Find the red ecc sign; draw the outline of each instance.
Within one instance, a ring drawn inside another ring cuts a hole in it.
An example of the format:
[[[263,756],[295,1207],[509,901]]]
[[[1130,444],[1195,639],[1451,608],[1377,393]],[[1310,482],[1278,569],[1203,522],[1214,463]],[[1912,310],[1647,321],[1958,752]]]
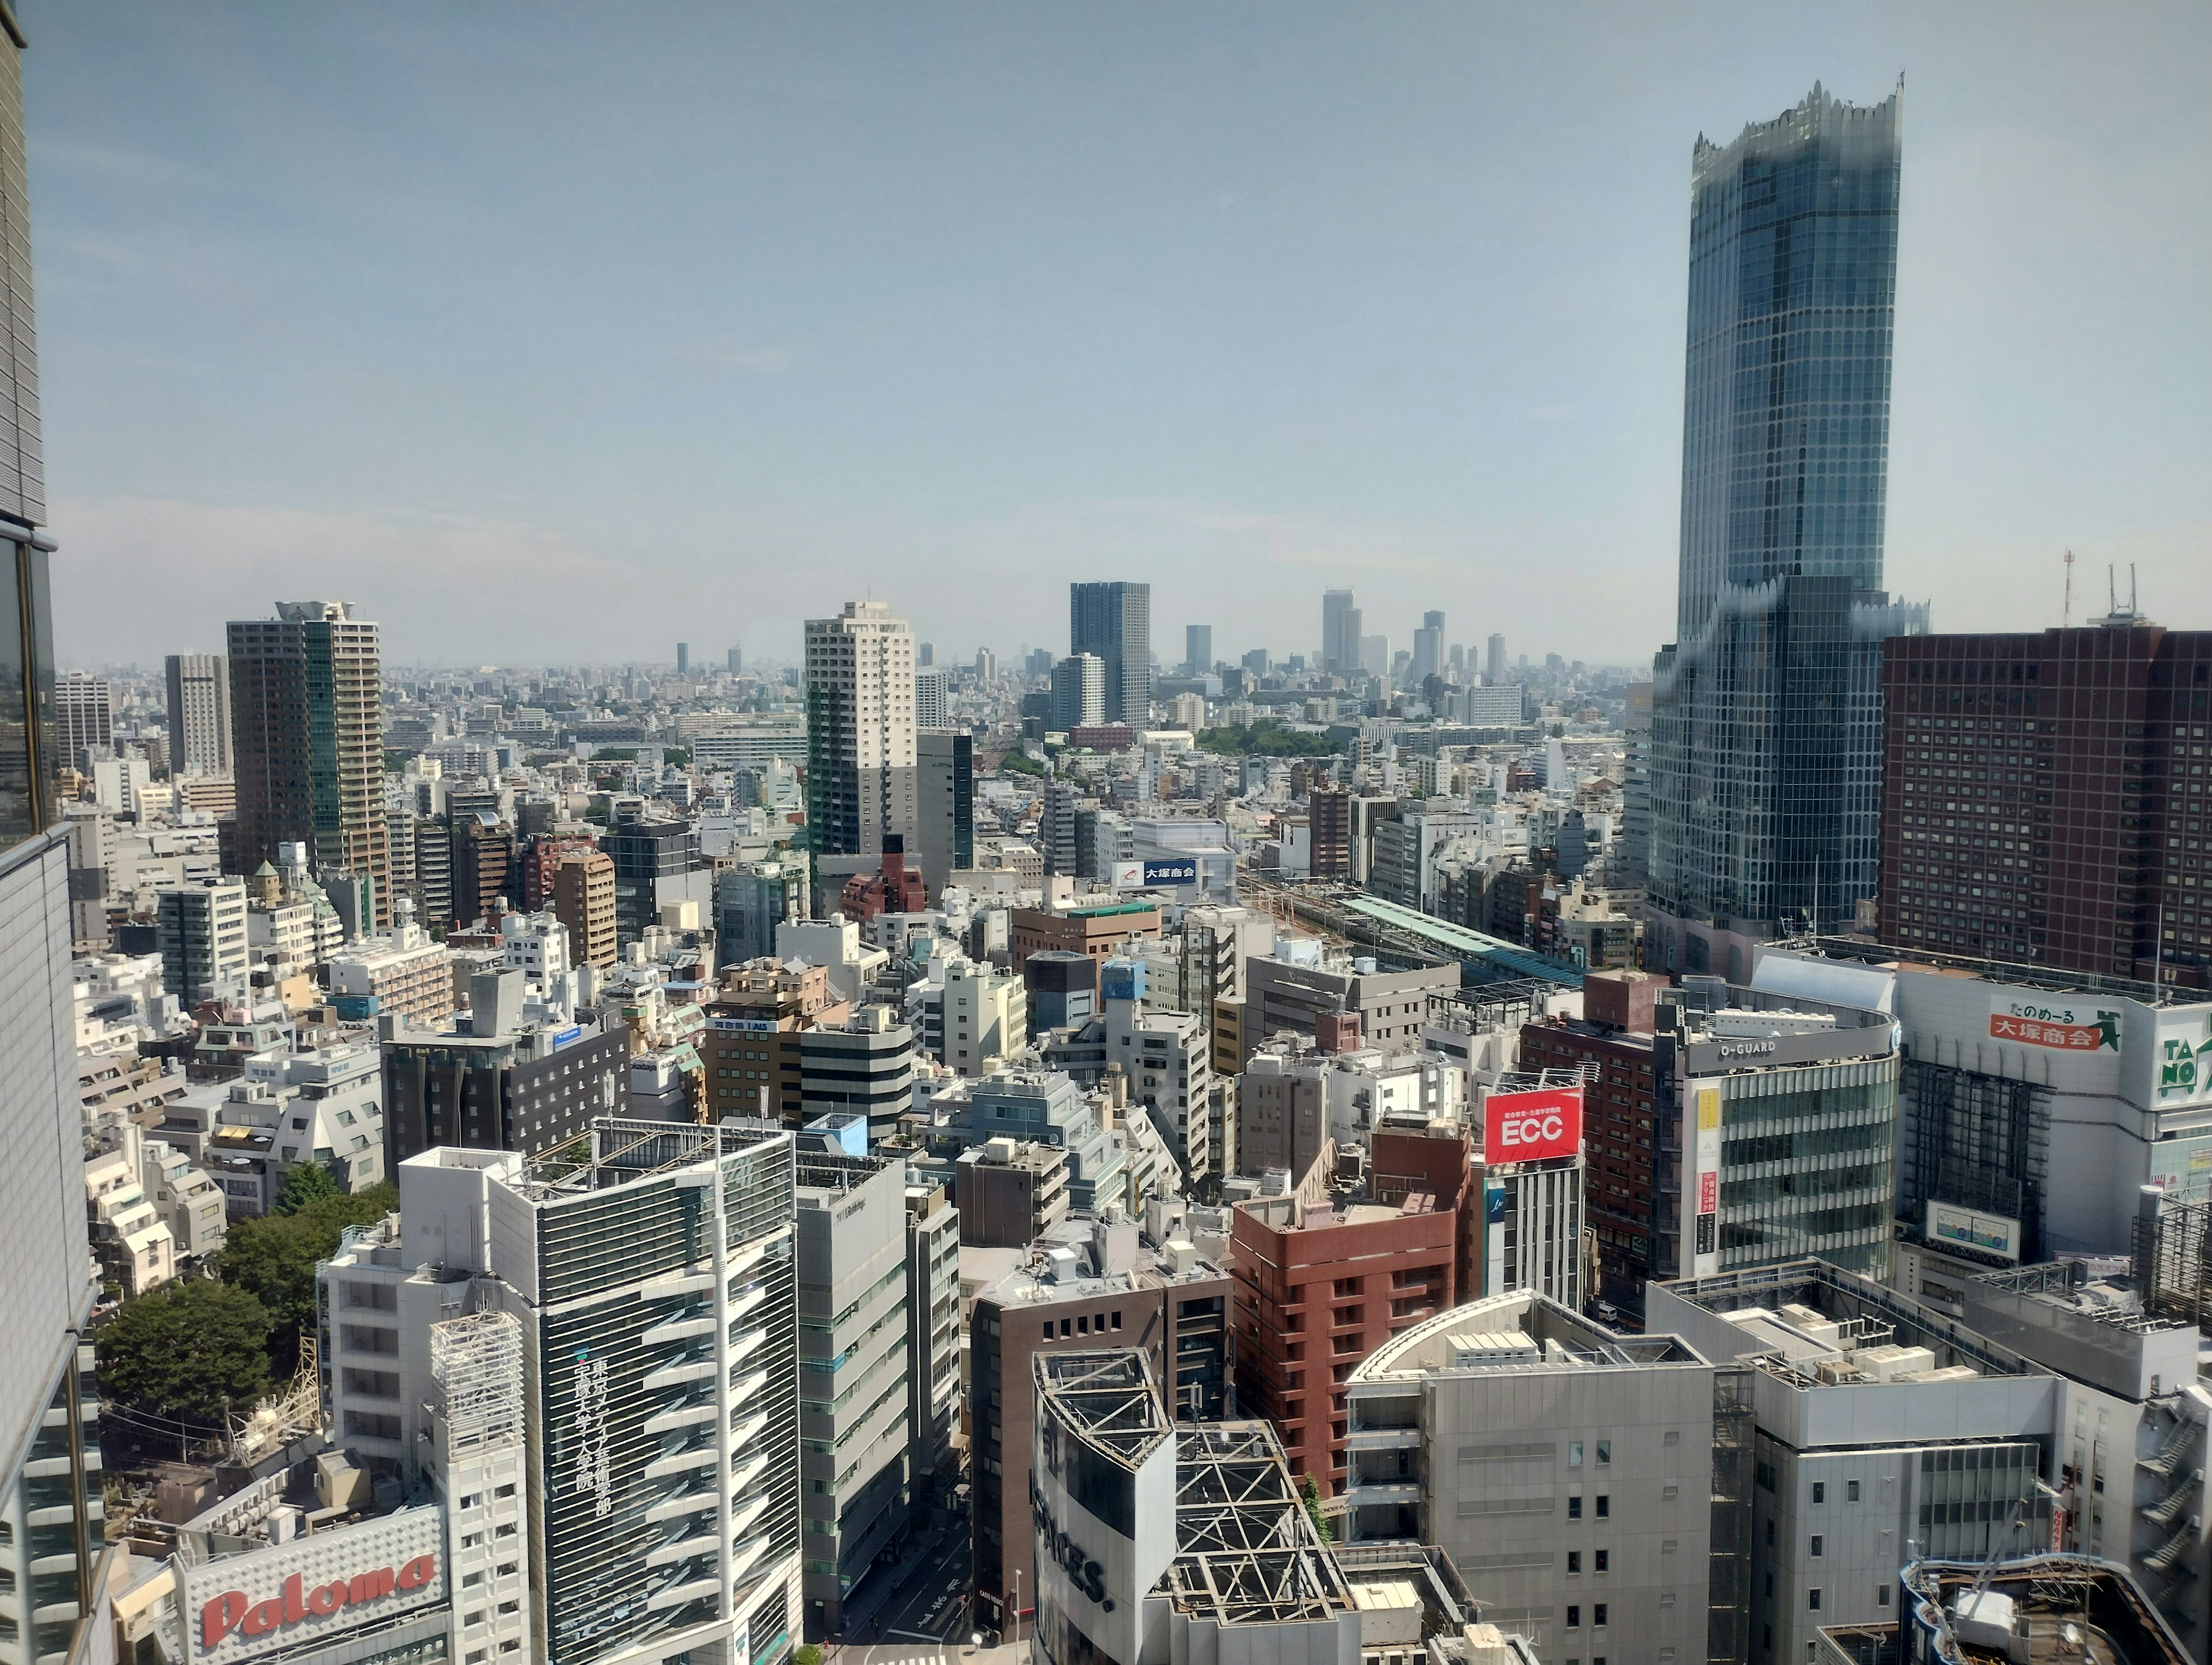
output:
[[[1485,1103],[1485,1162],[1490,1165],[1571,1157],[1579,1152],[1582,1139],[1583,1091],[1578,1086],[1510,1093],[1491,1093]]]
[[[304,1589],[300,1574],[286,1577],[281,1596],[253,1602],[243,1591],[229,1591],[203,1605],[201,1650],[211,1650],[234,1631],[243,1638],[257,1638],[279,1627],[296,1624],[309,1617],[324,1618],[350,1606],[423,1587],[437,1576],[436,1557],[426,1554],[414,1558],[396,1571],[389,1566],[345,1578],[335,1579],[310,1591]]]

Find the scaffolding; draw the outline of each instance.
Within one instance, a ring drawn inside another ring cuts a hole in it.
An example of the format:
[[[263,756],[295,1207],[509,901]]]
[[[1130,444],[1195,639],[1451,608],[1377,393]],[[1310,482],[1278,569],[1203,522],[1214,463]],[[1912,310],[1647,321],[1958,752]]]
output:
[[[2180,1200],[2169,1196],[2160,1200],[2155,1216],[2139,1215],[2134,1227],[2134,1260],[2142,1297],[2147,1314],[2202,1326],[2212,1307],[2212,1270],[2207,1267],[2208,1231],[2212,1231],[2212,1202]]]
[[[441,1321],[429,1327],[432,1375],[437,1389],[437,1407],[454,1452],[520,1441],[523,1437],[523,1352],[521,1324],[513,1314],[485,1311]]]

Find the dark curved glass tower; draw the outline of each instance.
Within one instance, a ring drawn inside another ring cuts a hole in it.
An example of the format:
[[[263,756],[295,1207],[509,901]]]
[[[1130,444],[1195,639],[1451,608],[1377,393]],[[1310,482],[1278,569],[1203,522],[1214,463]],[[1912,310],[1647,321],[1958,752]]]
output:
[[[1881,585],[1903,90],[1866,109],[1829,97],[1820,86],[1778,120],[1750,125],[1724,149],[1699,138],[1693,156],[1677,640],[1655,659],[1650,900],[1665,915],[1759,938],[1811,918],[1834,919],[1875,891],[1879,787],[1881,641],[1926,626],[1924,609],[1893,605]],[[1694,948],[1681,960],[1668,932],[1661,952],[1674,969],[1705,970]]]

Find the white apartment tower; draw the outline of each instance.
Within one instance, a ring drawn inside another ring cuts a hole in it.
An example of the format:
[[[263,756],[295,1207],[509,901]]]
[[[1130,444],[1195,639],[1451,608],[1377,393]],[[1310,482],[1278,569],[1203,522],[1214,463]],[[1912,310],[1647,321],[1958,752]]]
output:
[[[848,602],[841,616],[806,622],[805,671],[808,721],[808,819],[817,855],[871,855],[881,854],[886,835],[911,840],[917,830],[915,643],[908,624],[882,602]]]
[[[166,660],[166,677],[169,768],[173,775],[226,775],[231,772],[231,718],[228,667],[224,656],[216,653],[170,654]]]

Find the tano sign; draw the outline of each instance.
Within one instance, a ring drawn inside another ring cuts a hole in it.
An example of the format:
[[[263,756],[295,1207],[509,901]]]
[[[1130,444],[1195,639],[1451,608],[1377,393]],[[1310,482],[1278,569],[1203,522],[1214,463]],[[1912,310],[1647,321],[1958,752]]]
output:
[[[234,1632],[252,1639],[311,1619],[325,1619],[344,1609],[428,1586],[437,1576],[437,1557],[427,1553],[411,1558],[396,1569],[390,1566],[331,1580],[309,1589],[298,1572],[285,1577],[279,1595],[256,1601],[245,1591],[229,1590],[205,1602],[201,1608],[201,1650],[210,1651]]]
[[[1581,1150],[1583,1114],[1583,1090],[1577,1086],[1519,1092],[1491,1093],[1485,1103],[1485,1162],[1491,1166],[1571,1157]]]

